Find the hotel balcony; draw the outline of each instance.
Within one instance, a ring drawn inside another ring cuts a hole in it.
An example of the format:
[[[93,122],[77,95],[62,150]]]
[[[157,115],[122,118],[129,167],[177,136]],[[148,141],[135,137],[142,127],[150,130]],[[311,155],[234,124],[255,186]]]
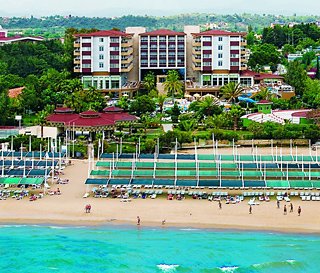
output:
[[[247,46],[247,41],[245,40],[246,41],[241,41],[241,44],[240,42],[241,47],[243,47]]]
[[[201,55],[201,48],[193,48],[192,50],[192,54],[197,55]]]
[[[81,70],[80,66],[75,66],[74,69],[75,74],[76,73],[80,73],[81,71]]]
[[[192,46],[195,47],[201,47],[201,41],[197,40],[193,40],[192,42]]]
[[[74,47],[76,48],[80,48],[81,44],[80,45],[80,41],[74,41]]]
[[[248,68],[246,64],[241,64],[240,70],[243,71],[243,70],[247,70]]]
[[[192,55],[192,61],[195,63],[201,63],[201,57],[198,56],[200,55]]]
[[[121,66],[121,72],[130,72],[131,71],[133,67],[133,63],[128,64],[130,65]]]
[[[121,42],[121,47],[132,47],[133,45],[133,40],[131,39],[129,40],[125,40]]]
[[[131,55],[133,53],[133,49],[131,48],[127,48],[123,49],[122,47],[121,51],[121,55],[124,56]]]
[[[81,62],[81,61],[80,57],[76,57],[75,59],[74,57],[74,64],[80,64]]]
[[[185,85],[185,90],[187,95],[193,95],[197,93],[198,94],[201,96],[203,96],[207,94],[210,94],[215,96],[218,97],[220,92],[220,86],[202,85],[198,82],[194,82],[191,80],[186,80]]]
[[[80,49],[76,49],[75,51],[74,49],[74,56],[80,56],[81,54]]]
[[[201,71],[201,65],[200,65],[193,63],[192,66],[193,70],[196,71]]]
[[[130,56],[126,58],[121,58],[121,64],[127,64],[132,62],[133,60],[133,56]]]

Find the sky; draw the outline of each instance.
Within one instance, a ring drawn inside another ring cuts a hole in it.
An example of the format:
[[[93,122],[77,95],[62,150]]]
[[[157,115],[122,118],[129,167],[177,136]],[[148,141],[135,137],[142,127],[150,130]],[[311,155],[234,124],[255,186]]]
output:
[[[197,12],[206,13],[215,13],[226,14],[241,13],[245,12],[250,13],[286,15],[291,15],[295,13],[298,15],[316,15],[320,13],[320,1],[314,0],[270,0],[266,1],[256,0],[17,0],[13,2],[6,0],[0,0],[0,16],[27,16],[68,15],[109,17],[116,16],[133,14],[134,15],[152,15],[161,16],[185,13],[193,13]]]

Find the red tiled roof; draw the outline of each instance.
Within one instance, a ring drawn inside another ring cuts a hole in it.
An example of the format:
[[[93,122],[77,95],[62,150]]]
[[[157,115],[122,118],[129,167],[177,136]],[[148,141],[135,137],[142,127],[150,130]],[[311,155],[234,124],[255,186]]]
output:
[[[103,30],[99,31],[90,33],[86,33],[76,34],[73,36],[78,37],[128,37],[133,35],[129,34],[128,34],[124,32],[116,30]]]
[[[71,125],[69,126],[86,127],[91,127],[110,126],[115,125],[116,122],[125,121],[134,121],[138,119],[138,118],[125,112],[110,112],[100,113],[90,110],[78,114],[70,113],[61,113],[57,112],[48,116],[47,119],[48,122],[57,123],[62,123],[66,126]]]
[[[20,88],[9,89],[8,94],[9,98],[17,98],[22,92],[25,88],[26,87],[18,87]]]
[[[73,109],[66,107],[61,107],[57,108],[53,111],[56,113],[73,113],[74,111]]]
[[[179,32],[167,29],[161,29],[157,30],[143,33],[140,34],[140,36],[162,36],[169,35],[167,36],[182,35],[187,35],[183,32]]]
[[[194,33],[191,35],[198,36],[244,36],[247,34],[243,32],[233,32],[222,30],[209,30],[207,31],[206,31],[198,33]]]
[[[277,75],[266,73],[260,73],[248,70],[244,70],[246,71],[242,71],[241,76],[254,77],[254,79],[258,80],[267,79],[284,79],[284,77],[279,75]]]
[[[111,107],[107,107],[103,109],[103,112],[121,112],[125,111],[121,108],[113,106],[109,106]]]

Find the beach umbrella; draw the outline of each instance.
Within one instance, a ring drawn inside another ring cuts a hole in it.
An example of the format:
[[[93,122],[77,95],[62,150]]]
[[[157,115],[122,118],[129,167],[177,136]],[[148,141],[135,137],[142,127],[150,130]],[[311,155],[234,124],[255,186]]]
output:
[[[198,98],[200,97],[200,94],[197,93],[193,95],[193,97]]]

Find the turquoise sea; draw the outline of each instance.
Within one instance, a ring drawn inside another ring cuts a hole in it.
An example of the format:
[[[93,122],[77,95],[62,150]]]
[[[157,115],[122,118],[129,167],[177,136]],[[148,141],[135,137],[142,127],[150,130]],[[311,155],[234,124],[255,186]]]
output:
[[[197,272],[201,273],[218,272],[249,272],[302,273],[320,272],[320,236],[308,235],[226,231],[168,228],[161,229],[128,227],[124,226],[78,227],[3,225],[0,228],[0,272],[36,272],[64,272],[68,273],[77,272],[88,272],[92,273],[105,272],[129,273],[136,272]]]

